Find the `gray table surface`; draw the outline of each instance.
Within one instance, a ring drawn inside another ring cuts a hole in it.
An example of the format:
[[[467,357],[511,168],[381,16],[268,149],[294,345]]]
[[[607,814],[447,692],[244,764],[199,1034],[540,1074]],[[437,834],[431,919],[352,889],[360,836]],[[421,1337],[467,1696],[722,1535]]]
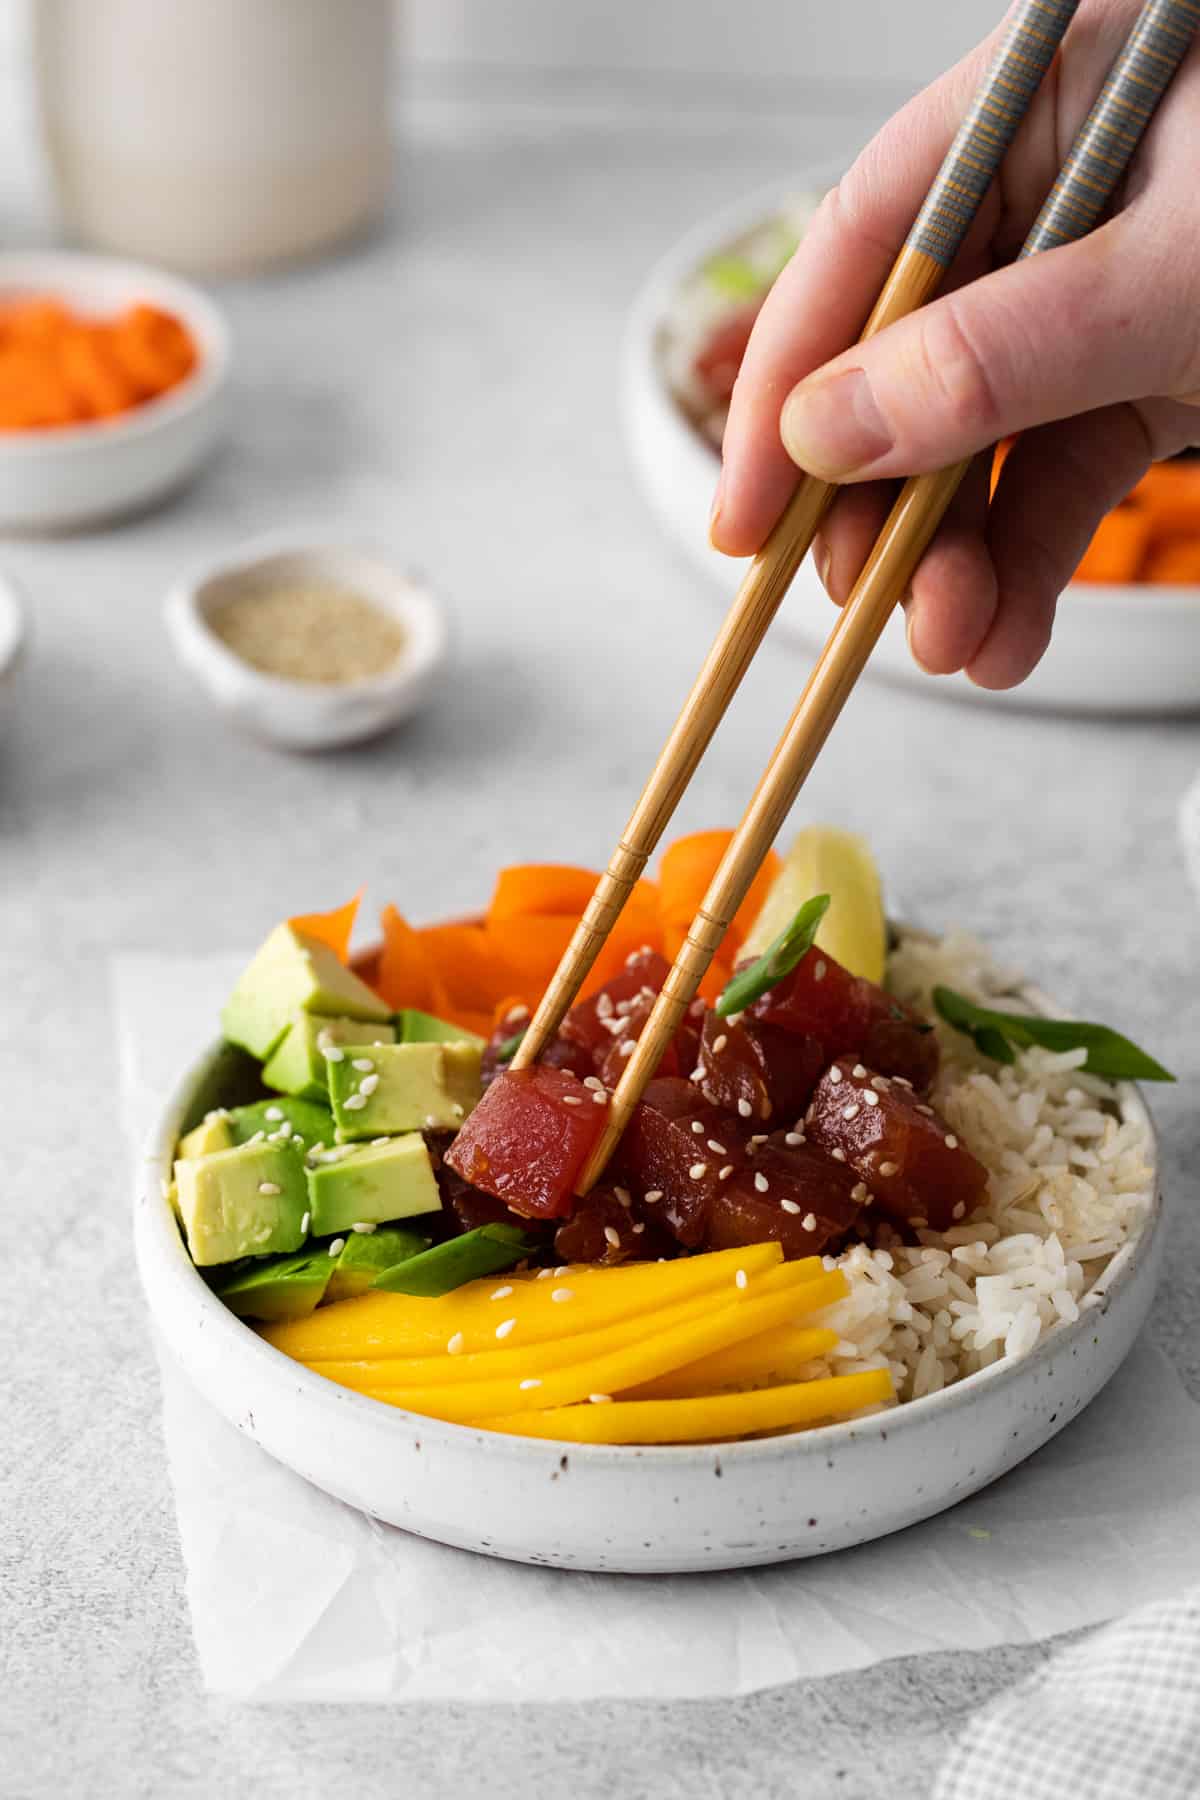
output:
[[[223,290],[237,340],[236,418],[229,449],[192,492],[151,518],[79,539],[3,546],[0,564],[27,586],[35,639],[15,703],[0,706],[0,1017],[6,1245],[2,1700],[4,1792],[16,1795],[310,1795],[350,1777],[356,1794],[884,1796],[925,1793],[946,1743],[969,1711],[1038,1663],[1043,1647],[907,1660],[730,1704],[388,1709],[238,1709],[199,1690],[158,1425],[156,1384],[129,1251],[129,1169],[117,1119],[108,966],[115,951],[249,946],[284,912],[334,902],[360,880],[421,918],[474,905],[503,859],[598,860],[610,845],[707,641],[716,603],[662,543],[629,475],[613,387],[623,313],[648,263],[684,224],[865,130],[864,118],[831,117],[821,102],[742,115],[630,93],[617,108],[585,89],[555,109],[534,85],[515,99],[426,96],[408,109],[394,216],[376,239],[333,263]],[[950,704],[930,686],[924,695],[871,684],[854,697],[811,782],[802,811],[869,832],[905,913],[928,923],[968,922],[1072,1006],[1125,1023],[1186,1079],[1157,1100],[1177,1223],[1153,1332],[1200,1396],[1194,1112],[1196,917],[1175,841],[1175,803],[1200,760],[1195,724],[1042,718]],[[158,617],[163,592],[182,568],[246,535],[278,526],[373,535],[428,571],[455,614],[459,647],[453,680],[436,709],[394,737],[354,754],[299,761],[230,735],[170,657]],[[735,819],[802,676],[802,660],[785,645],[766,653],[680,816],[682,827]],[[0,236],[36,242],[46,229],[19,157],[0,184]]]

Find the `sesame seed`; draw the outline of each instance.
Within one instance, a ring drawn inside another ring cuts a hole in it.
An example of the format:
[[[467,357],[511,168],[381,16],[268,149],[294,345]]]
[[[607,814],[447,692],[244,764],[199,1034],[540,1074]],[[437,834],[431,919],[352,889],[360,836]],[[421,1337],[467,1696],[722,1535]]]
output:
[[[695,1134],[702,1135],[704,1131],[704,1124],[699,1120],[692,1120],[690,1130]]]
[[[621,1035],[625,1029],[625,1021],[623,1017],[605,1017],[598,1022],[614,1037]]]
[[[370,1141],[369,1147],[374,1148],[387,1147],[390,1141],[387,1136],[382,1136]]]
[[[763,1194],[769,1190],[769,1182],[767,1177],[760,1172],[755,1174],[754,1181],[755,1190]]]
[[[326,1060],[333,1063],[339,1063],[345,1060],[344,1051],[339,1047],[331,1043],[325,1043],[320,1046]]]
[[[618,1046],[618,1054],[623,1058],[627,1058],[632,1054],[635,1047],[635,1040],[631,1039],[624,1039]]]
[[[627,1018],[633,1009],[633,1001],[630,999],[624,999],[616,1003],[615,1011],[617,1015],[623,1018]]]
[[[530,1017],[530,1010],[525,1004],[517,1004],[510,1008],[505,1015],[505,1023],[511,1023]]]
[[[594,1393],[589,1395],[589,1402],[593,1404],[600,1404],[611,1403],[612,1396],[600,1393]]]
[[[781,1199],[780,1204],[782,1210],[787,1213],[793,1215],[799,1214],[801,1209],[798,1203],[786,1197]]]
[[[748,1277],[745,1269],[739,1268],[735,1273],[735,1284],[740,1290],[745,1290],[748,1285]]]
[[[457,1119],[462,1119],[465,1115],[465,1109],[461,1103],[454,1103],[451,1109],[453,1116]]]
[[[753,1134],[749,1139],[749,1144],[756,1148],[762,1144],[768,1141],[768,1134]]]
[[[858,1182],[851,1190],[851,1199],[861,1204],[865,1204],[869,1202],[870,1196],[866,1184],[862,1182]]]
[[[724,1051],[727,1046],[728,1040],[727,1034],[721,1033],[714,1039],[711,1047],[713,1054],[719,1055]]]
[[[361,1073],[370,1073],[374,1070],[375,1065],[372,1059],[364,1057],[360,1057],[352,1060],[352,1068]]]
[[[621,1242],[619,1232],[611,1225],[604,1226],[604,1236],[607,1244],[613,1248],[618,1248]]]
[[[370,1097],[377,1089],[379,1085],[379,1075],[371,1073],[364,1076],[360,1084],[359,1093],[363,1096]]]
[[[570,1094],[562,1095],[562,1103],[567,1105],[578,1106],[583,1104],[582,1097]]]
[[[333,1240],[328,1247],[328,1255],[331,1257],[339,1256],[345,1247],[345,1238],[339,1237]]]
[[[514,1291],[512,1285],[503,1285],[492,1292],[490,1298],[493,1300],[501,1300],[510,1296]]]
[[[640,1235],[644,1233],[645,1229],[644,1223],[639,1222],[634,1224],[630,1227],[633,1235]]]
[[[814,967],[813,976],[814,982],[820,982],[825,978],[827,971],[827,963],[823,960],[819,958]]]
[[[933,1108],[927,1104],[921,1103],[917,1103],[916,1110],[920,1113],[926,1116],[933,1116]]]
[[[282,1120],[285,1116],[281,1108],[277,1106],[269,1106],[264,1109],[264,1117],[268,1120],[275,1122]]]
[[[457,1331],[449,1339],[446,1346],[447,1352],[451,1355],[456,1355],[462,1352],[465,1340],[462,1331]]]
[[[602,992],[597,999],[596,1008],[597,1018],[604,1019],[611,1017],[613,1010],[613,1004],[611,996],[607,993]]]
[[[746,1118],[752,1116],[752,1107],[749,1101],[742,1099],[738,1099],[737,1108],[738,1112],[741,1117]]]
[[[735,1013],[731,1013],[727,1015],[725,1021],[728,1025],[733,1026],[737,1025],[743,1016],[744,1009]]]
[[[953,1149],[958,1148],[959,1140],[954,1134],[947,1134],[944,1140],[946,1147]]]
[[[345,1110],[355,1111],[364,1109],[368,1103],[368,1097],[360,1093],[356,1093],[347,1097],[343,1103]]]
[[[817,1227],[817,1221],[814,1213],[810,1211],[802,1221],[802,1228],[809,1232],[814,1232]]]
[[[839,1085],[843,1078],[842,1071],[838,1065],[834,1063],[829,1070],[829,1079],[832,1085]]]
[[[898,1164],[893,1161],[882,1161],[879,1166],[879,1171],[880,1175],[886,1178],[895,1175],[898,1171]]]
[[[702,1179],[707,1172],[707,1163],[703,1162],[696,1162],[690,1166],[689,1171],[690,1178],[697,1181]]]
[[[363,1221],[351,1224],[351,1229],[354,1233],[362,1235],[370,1235],[375,1233],[377,1229],[377,1225],[372,1222]]]
[[[689,1078],[691,1082],[696,1083],[701,1082],[705,1074],[703,1065],[698,1065],[692,1072]]]
[[[844,1120],[849,1121],[855,1118],[859,1113],[861,1109],[858,1103],[851,1103],[842,1109],[842,1116]]]
[[[602,1093],[605,1091],[603,1083],[596,1075],[589,1075],[583,1079],[583,1085],[588,1088]]]
[[[290,1121],[285,1118],[278,1127],[274,1136],[281,1139],[289,1139],[293,1134],[293,1127]]]
[[[965,1215],[966,1207],[964,1202],[959,1202],[953,1207],[952,1216],[955,1220],[961,1220]]]
[[[890,1084],[887,1078],[877,1075],[872,1077],[871,1082],[871,1087],[878,1092],[882,1092],[887,1090]]]
[[[717,1141],[709,1138],[706,1142],[706,1147],[715,1154],[719,1156],[723,1156],[727,1154],[726,1147]]]
[[[301,1226],[302,1234],[307,1235],[311,1221],[311,1213],[306,1211],[302,1217]]]
[[[833,1159],[842,1163],[846,1163],[846,1152],[840,1146],[832,1149],[830,1153]]]
[[[879,1101],[877,1092],[872,1089],[867,1089],[863,1091],[863,1101],[870,1107],[878,1107]]]
[[[440,1122],[434,1114],[425,1115],[424,1122],[424,1129],[431,1130],[437,1130]]]
[[[644,1196],[645,1203],[650,1204],[656,1204],[662,1200],[663,1196],[663,1190],[659,1189],[653,1189],[646,1192]]]
[[[784,1141],[786,1146],[795,1147],[805,1142],[804,1133],[795,1131],[786,1132]]]
[[[532,1377],[521,1380],[518,1387],[523,1391],[539,1388],[542,1384],[540,1378],[534,1378]]]
[[[852,1072],[853,1076],[857,1079],[864,1079],[868,1072],[863,1064],[859,1062],[854,1065]]]
[[[259,1182],[258,1190],[259,1194],[265,1196],[276,1196],[280,1194],[282,1190],[278,1184],[268,1181]]]
[[[718,1180],[725,1181],[729,1179],[733,1172],[733,1165],[726,1163],[718,1172]]]
[[[507,1338],[514,1328],[516,1323],[516,1318],[510,1318],[501,1322],[495,1329],[495,1336],[498,1340]]]
[[[592,1097],[593,1103],[602,1107],[608,1105],[608,1096],[606,1092],[593,1092]]]
[[[564,1287],[552,1289],[551,1298],[553,1302],[560,1303],[568,1301],[573,1297],[574,1290]]]
[[[892,1079],[899,1085],[912,1089],[913,1083],[911,1079],[900,1075],[896,1075]]]

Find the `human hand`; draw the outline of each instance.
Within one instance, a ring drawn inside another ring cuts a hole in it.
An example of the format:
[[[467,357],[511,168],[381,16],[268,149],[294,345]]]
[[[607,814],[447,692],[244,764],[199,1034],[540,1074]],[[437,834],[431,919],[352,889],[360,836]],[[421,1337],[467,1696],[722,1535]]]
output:
[[[1200,106],[1200,50],[1189,51],[1131,165],[1111,219],[1080,242],[1016,263],[1015,257],[1139,10],[1138,0],[1085,0],[952,269],[944,296],[860,346],[843,348],[860,330],[1002,35],[1003,28],[891,119],[824,203],[758,316],[732,397],[710,535],[716,547],[738,557],[756,552],[795,488],[798,467],[844,485],[813,549],[822,578],[834,600],[844,602],[894,499],[896,478],[977,458],[916,574],[906,603],[910,649],[921,666],[940,675],[962,668],[984,688],[1013,687],[1031,673],[1049,641],[1058,595],[1070,579],[1100,519],[1156,461],[1200,439],[1200,186],[1191,170]],[[991,448],[1016,432],[1021,434],[989,502]]]

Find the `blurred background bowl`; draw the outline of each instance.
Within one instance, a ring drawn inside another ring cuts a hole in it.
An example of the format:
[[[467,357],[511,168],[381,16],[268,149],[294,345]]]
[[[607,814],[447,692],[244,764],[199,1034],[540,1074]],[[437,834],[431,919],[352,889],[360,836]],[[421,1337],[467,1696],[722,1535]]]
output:
[[[219,310],[192,285],[148,266],[76,252],[0,253],[0,304],[28,296],[55,297],[81,312],[106,316],[143,301],[175,315],[190,332],[198,351],[197,368],[174,388],[113,418],[60,427],[0,431],[0,530],[49,531],[79,528],[136,512],[181,487],[195,474],[216,447],[225,425],[230,357],[229,333]]]

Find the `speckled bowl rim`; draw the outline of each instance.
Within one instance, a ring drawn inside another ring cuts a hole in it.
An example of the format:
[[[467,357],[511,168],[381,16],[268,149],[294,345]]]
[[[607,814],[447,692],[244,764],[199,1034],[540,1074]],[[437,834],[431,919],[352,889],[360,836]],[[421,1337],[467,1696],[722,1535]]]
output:
[[[1158,1137],[1153,1118],[1136,1084],[1115,1083],[1120,1116],[1143,1125],[1149,1137],[1152,1206],[1139,1232],[1116,1253],[1081,1299],[1080,1317],[1053,1325],[1024,1357],[1001,1359],[942,1390],[858,1419],[758,1439],[672,1446],[598,1445],[490,1432],[393,1407],[319,1376],[261,1339],[254,1330],[222,1305],[192,1263],[162,1187],[171,1174],[174,1149],[199,1089],[227,1047],[217,1038],[178,1080],[149,1138],[135,1220],[139,1272],[153,1314],[157,1303],[146,1262],[152,1256],[171,1259],[172,1285],[181,1304],[201,1311],[205,1326],[236,1355],[266,1358],[277,1375],[286,1372],[298,1400],[323,1408],[332,1405],[350,1408],[375,1427],[406,1441],[417,1431],[426,1443],[473,1443],[483,1453],[507,1460],[522,1454],[542,1458],[553,1443],[569,1448],[572,1459],[597,1467],[648,1461],[667,1470],[706,1466],[718,1450],[722,1459],[753,1464],[831,1454],[841,1445],[866,1439],[885,1441],[921,1428],[934,1418],[950,1419],[986,1388],[1037,1380],[1040,1369],[1091,1329],[1091,1315],[1117,1298],[1155,1248],[1164,1217]],[[1015,990],[1034,1012],[1064,1017],[1038,988],[1024,984]]]

